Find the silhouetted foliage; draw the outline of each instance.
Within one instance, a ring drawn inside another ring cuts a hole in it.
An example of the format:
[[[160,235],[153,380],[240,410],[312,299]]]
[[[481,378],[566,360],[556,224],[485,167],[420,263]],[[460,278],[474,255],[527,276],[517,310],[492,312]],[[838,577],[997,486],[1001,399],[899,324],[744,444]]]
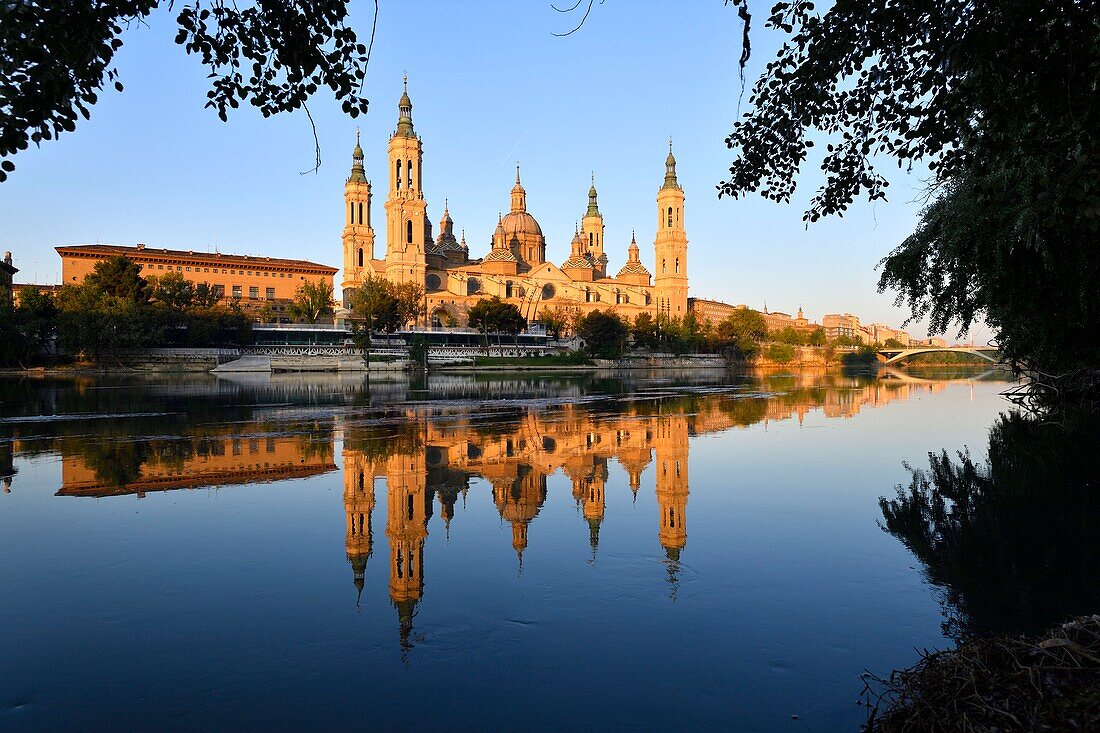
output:
[[[200,59],[211,81],[206,103],[225,122],[229,110],[247,101],[265,116],[304,108],[308,99],[321,87],[328,87],[352,118],[367,111],[368,102],[361,93],[370,51],[347,24],[347,0],[317,0],[240,4],[227,0],[196,0],[183,5],[176,19],[179,29],[175,42]],[[40,1],[0,3],[0,160],[0,183],[15,167],[9,158],[30,146],[74,130],[79,118],[90,118],[90,109],[107,83],[122,92],[118,71],[111,66],[125,30],[140,24],[163,5],[169,13],[174,5],[156,0],[107,0],[97,3]]]
[[[1100,606],[1100,556],[1097,552],[1100,496],[1096,491],[1100,470],[1095,446],[1100,445],[1100,422],[1095,413],[1073,411],[1062,425],[1044,424],[1034,418],[1011,414],[1002,417],[991,430],[986,462],[976,462],[968,452],[929,454],[928,470],[910,468],[913,477],[907,489],[899,486],[896,500],[879,499],[887,531],[904,543],[920,561],[929,581],[943,590],[946,617],[945,633],[956,640],[969,635],[1036,633],[1075,614],[1094,613]]]
[[[884,260],[880,289],[895,289],[917,318],[928,316],[933,334],[957,324],[962,334],[980,317],[993,327],[1006,356],[1058,389],[1096,390],[1098,378],[1074,381],[1077,371],[1098,365],[1100,346],[1090,331],[1100,312],[1100,253],[1094,245],[1100,236],[1100,158],[1097,139],[1100,121],[1096,80],[1100,71],[1100,27],[1096,4],[1079,0],[1039,3],[1018,0],[990,3],[967,0],[946,4],[932,0],[838,0],[820,14],[808,0],[776,2],[765,25],[790,35],[753,87],[750,111],[737,122],[726,143],[738,153],[720,193],[737,197],[752,192],[787,203],[813,144],[806,132],[819,129],[830,137],[821,166],[826,178],[803,216],[806,221],[844,212],[857,196],[884,200],[888,183],[876,169],[874,157],[895,159],[901,167],[923,162],[932,170],[931,202],[917,231]]]

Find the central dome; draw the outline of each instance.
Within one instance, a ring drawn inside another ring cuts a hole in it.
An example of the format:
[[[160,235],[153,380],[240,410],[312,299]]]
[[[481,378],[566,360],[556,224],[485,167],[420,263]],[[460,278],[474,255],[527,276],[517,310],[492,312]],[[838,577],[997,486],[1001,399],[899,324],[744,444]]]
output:
[[[529,235],[544,236],[541,228],[537,221],[532,215],[525,211],[511,211],[502,218],[501,223],[505,233],[510,238],[511,235]]]

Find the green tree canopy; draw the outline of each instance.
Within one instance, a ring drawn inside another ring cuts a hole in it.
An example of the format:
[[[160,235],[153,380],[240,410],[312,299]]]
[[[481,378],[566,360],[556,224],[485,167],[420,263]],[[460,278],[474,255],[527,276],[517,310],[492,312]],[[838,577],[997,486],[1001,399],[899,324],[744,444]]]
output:
[[[333,315],[334,311],[333,289],[331,284],[326,281],[306,281],[297,288],[293,301],[287,308],[287,312],[293,319],[301,319],[308,323],[313,324],[320,318]]]
[[[369,333],[374,332],[392,333],[403,325],[402,306],[394,290],[393,284],[384,278],[375,276],[368,276],[364,281],[350,296],[349,304],[357,321],[361,322],[369,340]]]
[[[616,358],[621,355],[626,345],[626,341],[629,331],[627,324],[616,314],[612,311],[594,310],[585,315],[578,328],[578,336],[584,340],[587,353],[592,356],[604,358]]]
[[[478,300],[468,311],[468,321],[470,326],[486,334],[490,333],[517,334],[527,326],[526,322],[516,305],[503,301],[497,296]]]
[[[150,296],[150,285],[141,275],[141,267],[125,256],[118,255],[96,262],[92,272],[87,276],[82,284],[95,292],[136,302],[144,303],[148,301]]]
[[[197,56],[211,80],[205,106],[215,110],[224,122],[229,110],[247,101],[265,116],[304,108],[308,99],[320,88],[327,87],[352,118],[366,112],[368,104],[361,92],[370,52],[347,23],[347,0],[238,3],[231,0],[193,0],[181,6],[176,20],[179,30],[175,40],[187,54]],[[123,89],[117,70],[111,66],[125,30],[163,8],[171,13],[174,4],[160,0],[104,0],[100,2],[0,2],[0,183],[15,168],[10,158],[18,152],[74,130],[80,118],[90,119],[90,109],[107,83],[119,92]]]
[[[892,157],[900,166],[927,165],[934,175],[919,229],[884,260],[879,289],[892,288],[917,318],[928,316],[932,334],[957,324],[962,335],[979,318],[989,323],[1003,352],[1032,374],[1053,380],[1064,394],[1073,384],[1096,390],[1100,345],[1090,332],[1100,310],[1100,291],[1094,286],[1100,270],[1100,147],[1100,97],[1095,90],[1100,71],[1100,30],[1095,3],[1082,0],[1037,3],[1026,0],[939,2],[935,0],[838,0],[821,13],[807,0],[784,0],[772,6],[766,25],[790,35],[752,88],[751,109],[736,124],[726,143],[737,153],[720,193],[737,197],[752,192],[787,203],[795,189],[795,178],[815,146],[807,132],[815,129],[829,138],[820,166],[826,178],[803,216],[808,221],[844,212],[858,196],[884,200],[888,184],[875,165]],[[745,16],[745,0],[733,0]]]
[[[767,336],[767,324],[761,313],[755,310],[746,308],[736,310],[719,323],[714,330],[714,346],[727,357],[743,360],[747,359],[759,352],[760,344]]]

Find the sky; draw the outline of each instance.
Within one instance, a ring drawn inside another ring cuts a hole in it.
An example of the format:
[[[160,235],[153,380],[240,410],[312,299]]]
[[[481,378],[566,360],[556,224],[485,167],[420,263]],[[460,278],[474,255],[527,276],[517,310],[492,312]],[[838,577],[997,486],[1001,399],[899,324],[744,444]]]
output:
[[[885,160],[882,169],[891,182],[888,202],[857,202],[846,215],[805,226],[801,216],[822,178],[815,160],[808,161],[791,204],[716,196],[734,156],[724,143],[735,118],[749,107],[739,79],[740,27],[735,11],[718,0],[609,0],[596,4],[582,28],[567,37],[556,37],[581,19],[555,11],[548,0],[481,0],[477,2],[380,0],[377,33],[364,90],[372,105],[367,116],[352,121],[322,89],[310,102],[323,156],[319,172],[302,174],[313,166],[313,138],[304,112],[265,119],[251,106],[240,107],[223,124],[205,104],[206,70],[174,43],[175,15],[163,7],[144,24],[127,29],[116,62],[125,92],[106,91],[77,131],[17,155],[15,172],[0,187],[0,249],[13,251],[19,282],[60,282],[58,245],[101,242],[309,259],[338,267],[342,264],[343,193],[357,127],[361,129],[368,178],[373,181],[376,256],[384,256],[384,202],[387,192],[387,142],[396,124],[403,74],[407,74],[415,126],[424,143],[423,186],[436,231],[446,198],[457,231],[464,228],[472,257],[485,256],[499,212],[508,210],[517,161],[521,166],[529,210],[541,224],[552,261],[567,259],[574,225],[585,209],[591,174],[595,175],[612,273],[624,263],[632,231],[636,230],[643,262],[653,271],[653,240],[657,223],[655,195],[663,180],[668,137],[672,135],[685,202],[691,296],[793,313],[801,306],[809,319],[846,311],[897,327],[909,313],[893,305],[893,293],[878,294],[876,263],[913,230],[922,203],[923,179]],[[750,85],[773,54],[782,37],[763,28],[766,2],[757,6],[747,79]],[[352,0],[352,25],[366,42],[375,4]],[[909,332],[924,336],[919,322]]]

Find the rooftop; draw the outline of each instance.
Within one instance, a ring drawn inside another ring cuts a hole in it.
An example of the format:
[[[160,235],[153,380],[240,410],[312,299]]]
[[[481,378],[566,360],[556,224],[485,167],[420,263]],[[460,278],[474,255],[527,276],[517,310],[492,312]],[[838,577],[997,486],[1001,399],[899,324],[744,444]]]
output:
[[[260,256],[225,254],[225,253],[176,250],[164,248],[152,248],[141,244],[134,246],[103,244],[91,244],[89,245],[65,245],[54,248],[60,255],[84,253],[94,255],[121,255],[130,257],[137,256],[152,258],[160,257],[200,259],[207,262],[213,259],[228,265],[237,264],[258,267],[283,267],[315,270],[333,274],[337,272],[338,268],[305,260],[289,259]]]

